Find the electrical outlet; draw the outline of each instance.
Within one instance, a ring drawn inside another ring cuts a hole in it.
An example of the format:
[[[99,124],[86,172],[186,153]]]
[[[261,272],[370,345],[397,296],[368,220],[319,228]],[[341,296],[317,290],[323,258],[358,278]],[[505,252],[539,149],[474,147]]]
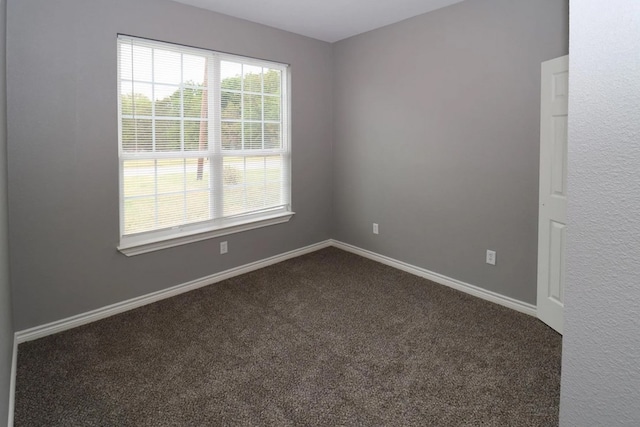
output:
[[[486,263],[492,265],[496,265],[496,252],[492,250],[487,250],[486,253]]]
[[[227,241],[224,241],[220,243],[220,254],[226,254],[228,251],[228,245]]]
[[[377,223],[373,223],[373,233],[375,234],[379,234],[379,225]]]

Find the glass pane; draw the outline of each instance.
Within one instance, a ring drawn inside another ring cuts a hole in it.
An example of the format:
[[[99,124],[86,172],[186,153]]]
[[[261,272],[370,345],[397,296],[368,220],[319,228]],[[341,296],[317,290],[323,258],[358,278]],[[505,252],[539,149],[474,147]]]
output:
[[[244,94],[244,120],[262,120],[262,96],[260,95]]]
[[[264,137],[265,143],[265,149],[277,149],[281,148],[281,139],[280,124],[265,123],[265,133]]]
[[[262,123],[244,123],[244,149],[262,149]]]
[[[210,205],[210,193],[207,191],[198,191],[196,192],[191,192],[187,193],[187,222],[193,222],[204,221],[210,219],[211,206]]]
[[[268,156],[265,161],[265,170],[266,184],[264,190],[265,191],[264,200],[265,206],[274,206],[282,203],[282,186],[283,166],[282,162],[283,160],[281,156]]]
[[[242,164],[225,164],[223,170],[223,182],[225,186],[232,186],[243,185],[245,173]]]
[[[135,161],[127,161],[123,162],[123,185],[124,197],[126,198],[138,196],[150,196],[155,194],[155,160],[137,160]]]
[[[201,56],[196,56],[188,54],[183,54],[183,74],[184,72],[183,80],[185,84],[197,86],[203,86],[206,78],[207,67],[206,66],[206,58]]]
[[[281,94],[281,73],[279,70],[269,69],[265,70],[264,79],[264,93],[271,94]]]
[[[244,178],[245,180],[244,158],[234,157],[228,157],[223,159],[223,178],[224,198],[223,215],[233,215],[244,211]]]
[[[136,233],[150,230],[155,227],[155,197],[144,197],[146,198],[125,199],[124,204],[124,233],[127,234]]]
[[[184,149],[187,151],[200,151],[207,150],[208,144],[208,122],[204,121],[184,121]]]
[[[266,186],[265,195],[265,204],[268,206],[274,206],[282,204],[282,184],[279,182],[268,182]]]
[[[246,191],[246,204],[245,206],[247,210],[255,210],[261,208],[265,206],[265,197],[264,184],[260,184],[254,185],[247,186]]]
[[[189,87],[185,87],[183,91],[184,113],[184,117],[199,118],[207,118],[207,109],[206,90],[201,87],[193,88]]]
[[[221,122],[221,130],[222,150],[238,150],[242,149],[242,145],[241,124],[232,122]]]
[[[122,109],[121,113],[124,115],[151,116],[152,112],[151,105],[151,84],[146,84],[131,82],[123,82],[121,89],[121,96],[120,100]]]
[[[280,121],[281,111],[280,97],[274,96],[264,96],[264,120]]]
[[[155,140],[156,142],[155,151],[181,151],[181,124],[179,120],[156,120],[155,125]]]
[[[187,191],[196,190],[208,190],[210,187],[210,163],[208,158],[202,158],[200,159],[192,158],[187,160],[187,174],[186,179],[187,187],[186,185]]]
[[[182,224],[185,220],[185,198],[184,194],[177,194],[173,195],[162,195],[158,196],[157,201],[158,210],[157,213],[157,228],[163,228],[175,226]]]
[[[128,100],[132,106],[132,114],[136,116],[146,116],[150,117],[152,114],[152,103],[150,98],[143,93],[136,92],[133,97],[133,98]],[[136,86],[141,86],[140,84]]]
[[[133,45],[132,62],[131,68],[133,79],[139,81],[152,82],[152,49],[147,47]]]
[[[241,93],[235,93],[222,91],[221,96],[221,115],[222,119],[241,119]]]
[[[132,54],[132,48],[131,44],[127,44],[123,43],[119,45],[120,51],[119,50],[120,56],[120,61],[119,65],[120,79],[130,80],[133,78],[132,67],[133,63]]]
[[[182,80],[181,63],[181,55],[180,53],[159,49],[154,49],[154,81],[160,83],[180,84]]]
[[[155,116],[181,117],[181,98],[180,89],[174,86],[160,85],[154,85],[155,111]]]
[[[243,68],[244,92],[262,92],[262,68],[257,66],[245,65],[244,64]]]
[[[246,177],[245,181],[248,185],[263,184],[265,181],[265,157],[249,157],[245,159],[246,171]]]
[[[120,103],[121,109],[120,114],[125,115],[132,115],[134,107],[133,106],[135,102],[134,97],[133,86],[131,82],[122,82],[120,90]]]
[[[161,160],[157,160],[157,190],[158,194],[180,192],[184,192],[185,188],[185,163],[184,159],[163,159]]]
[[[221,85],[222,89],[241,90],[242,86],[241,87],[242,65],[239,63],[232,62],[226,61],[221,61]]]
[[[266,178],[267,182],[280,182],[282,179],[283,170],[282,157],[278,156],[270,156],[266,158],[265,167]]]
[[[152,151],[152,137],[151,120],[147,119],[122,119],[122,148],[124,152],[129,152]]]

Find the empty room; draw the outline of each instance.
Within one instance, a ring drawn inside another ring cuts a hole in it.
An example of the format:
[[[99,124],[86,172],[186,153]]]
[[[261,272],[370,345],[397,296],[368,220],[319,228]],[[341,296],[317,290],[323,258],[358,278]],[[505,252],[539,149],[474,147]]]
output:
[[[502,426],[640,426],[640,323],[639,319],[640,213],[640,5],[632,0],[439,0],[355,1],[245,0],[0,0],[0,425],[17,426],[209,426],[221,425]]]

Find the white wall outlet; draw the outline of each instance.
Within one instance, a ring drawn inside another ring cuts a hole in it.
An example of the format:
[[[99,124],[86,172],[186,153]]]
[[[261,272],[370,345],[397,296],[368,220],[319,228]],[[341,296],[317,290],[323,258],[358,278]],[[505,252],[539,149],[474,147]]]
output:
[[[486,263],[492,265],[496,265],[496,252],[492,250],[487,250],[486,253]]]
[[[220,242],[220,254],[226,254],[228,251],[228,245],[227,241],[222,241],[224,242]]]
[[[379,234],[379,225],[377,223],[373,223],[373,234]]]

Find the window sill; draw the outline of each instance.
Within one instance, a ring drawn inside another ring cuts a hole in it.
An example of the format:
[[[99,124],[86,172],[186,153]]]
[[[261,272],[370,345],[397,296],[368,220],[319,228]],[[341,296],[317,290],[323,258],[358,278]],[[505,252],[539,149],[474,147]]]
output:
[[[133,256],[199,241],[259,228],[287,222],[294,216],[295,212],[285,212],[267,216],[257,219],[240,220],[233,224],[222,227],[213,227],[170,237],[165,237],[127,243],[122,241],[117,250],[127,256]]]

